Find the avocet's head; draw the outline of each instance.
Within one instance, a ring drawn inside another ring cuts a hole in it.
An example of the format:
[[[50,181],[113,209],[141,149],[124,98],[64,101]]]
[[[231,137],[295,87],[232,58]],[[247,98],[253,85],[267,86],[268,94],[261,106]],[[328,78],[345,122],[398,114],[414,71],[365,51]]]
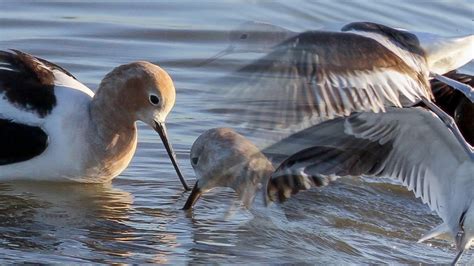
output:
[[[103,93],[100,97],[101,99],[115,97],[114,101],[103,101],[103,104],[119,104],[115,108],[119,108],[124,110],[121,114],[126,119],[133,121],[141,121],[152,127],[160,136],[176,171],[185,189],[189,190],[178,166],[175,154],[169,141],[165,124],[165,120],[175,103],[176,94],[173,82],[168,73],[158,66],[148,62],[142,61],[132,63],[119,66],[110,72],[103,80],[97,93],[96,97]]]
[[[233,189],[248,208],[252,202],[259,184],[263,178],[269,177],[273,168],[271,164],[255,145],[245,138],[231,129],[227,128],[216,128],[204,132],[193,144],[190,155],[191,164],[196,174],[197,180],[189,197],[183,209],[186,210],[192,208],[202,194],[216,187],[228,187]]]
[[[210,63],[226,55],[234,53],[256,53],[269,52],[275,46],[295,34],[295,33],[282,27],[263,22],[255,21],[249,21],[241,24],[236,28],[230,32],[228,37],[229,43],[228,47],[198,65],[201,66]]]
[[[474,245],[474,205],[471,205],[467,211],[463,213],[460,219],[459,224],[459,231],[455,237],[455,241],[456,247],[459,252],[454,261],[452,265],[456,264],[464,252]]]

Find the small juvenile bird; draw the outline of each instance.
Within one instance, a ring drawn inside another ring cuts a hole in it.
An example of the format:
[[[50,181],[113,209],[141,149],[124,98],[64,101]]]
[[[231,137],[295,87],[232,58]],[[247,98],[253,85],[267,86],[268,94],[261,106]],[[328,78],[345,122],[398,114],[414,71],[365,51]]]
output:
[[[191,164],[196,174],[197,180],[183,208],[185,210],[192,208],[202,194],[216,187],[227,187],[231,188],[235,191],[245,207],[249,208],[253,203],[257,191],[263,182],[266,182],[274,170],[272,164],[260,151],[257,147],[244,137],[233,130],[228,128],[216,128],[205,131],[194,143],[191,149],[190,158]]]

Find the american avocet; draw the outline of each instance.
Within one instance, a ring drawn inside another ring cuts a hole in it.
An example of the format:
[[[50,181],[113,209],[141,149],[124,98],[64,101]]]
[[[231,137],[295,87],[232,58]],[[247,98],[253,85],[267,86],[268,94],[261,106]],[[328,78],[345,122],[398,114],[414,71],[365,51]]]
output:
[[[429,81],[432,77],[443,78],[437,74],[444,74],[465,64],[473,59],[474,35],[462,37],[445,38],[425,33],[416,34],[374,23],[364,22],[356,22],[344,26],[341,32],[315,31],[304,32],[290,38],[275,47],[272,52],[238,71],[218,84],[229,100],[223,103],[231,110],[229,114],[231,119],[245,123],[252,128],[280,129],[291,128],[298,130],[325,119],[362,111],[384,112],[386,106],[409,107],[423,101],[431,108],[432,93],[429,86]],[[470,101],[474,100],[473,90],[462,88]],[[434,109],[439,116],[443,114]],[[442,120],[449,120],[446,115]]]
[[[269,200],[282,201],[301,190],[306,190],[313,186],[322,186],[339,177],[352,176],[373,176],[397,179],[439,215],[444,223],[435,228],[422,238],[421,241],[447,234],[453,239],[459,252],[455,263],[464,251],[474,244],[474,160],[464,153],[463,147],[437,116],[422,107],[404,109],[389,108],[386,113],[357,113],[345,118],[337,118],[309,128],[290,137],[286,142],[305,141],[307,148],[292,155],[281,163],[268,182],[267,192]]]
[[[255,197],[257,189],[262,186],[260,184],[269,178],[274,169],[270,161],[261,153],[259,149],[248,140],[231,129],[227,128],[216,128],[207,131],[200,135],[191,148],[190,158],[191,164],[197,176],[197,180],[183,208],[186,210],[192,208],[202,194],[217,187],[228,187],[234,190],[245,207],[250,208]]]
[[[135,151],[137,143],[137,131],[135,123],[139,119],[156,130],[160,136],[176,171],[184,187],[188,188],[178,166],[174,152],[169,142],[165,125],[165,119],[175,103],[175,90],[172,80],[164,70],[152,63],[141,61],[119,66],[106,75],[95,94],[64,69],[43,59],[18,51],[10,52],[0,51],[0,180],[30,179],[37,180],[67,180],[97,183],[109,181],[123,171],[129,163]]]

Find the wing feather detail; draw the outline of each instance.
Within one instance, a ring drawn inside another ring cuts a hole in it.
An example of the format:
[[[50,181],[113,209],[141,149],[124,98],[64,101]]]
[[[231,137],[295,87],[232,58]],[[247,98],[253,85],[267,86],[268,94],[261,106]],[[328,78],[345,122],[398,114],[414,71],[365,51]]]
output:
[[[295,153],[282,162],[270,179],[267,190],[270,199],[282,201],[293,194],[310,187],[326,185],[331,181],[340,177],[372,176],[390,178],[398,180],[445,220],[447,208],[461,208],[450,203],[454,197],[472,197],[472,195],[461,195],[463,191],[456,191],[459,185],[474,187],[474,161],[470,159],[452,133],[439,118],[429,111],[419,107],[402,109],[396,108],[387,108],[387,113],[356,113],[344,118],[338,118],[319,124],[287,138],[269,149],[282,151],[287,147],[294,149],[306,146],[303,150]],[[284,184],[296,184],[286,179],[296,179],[306,186],[289,186]],[[301,140],[301,145],[295,144]],[[461,176],[456,176],[459,170]]]
[[[352,33],[311,31],[300,34],[278,45],[273,52],[238,71],[231,76],[217,82],[228,100],[224,104],[230,108],[235,121],[248,123],[250,127],[271,129],[276,128],[287,128],[317,117],[328,119],[362,111],[383,112],[387,106],[411,106],[420,101],[421,97],[432,98],[426,69],[413,70],[404,60],[375,40]],[[420,62],[421,67],[425,64],[423,57],[416,57]]]

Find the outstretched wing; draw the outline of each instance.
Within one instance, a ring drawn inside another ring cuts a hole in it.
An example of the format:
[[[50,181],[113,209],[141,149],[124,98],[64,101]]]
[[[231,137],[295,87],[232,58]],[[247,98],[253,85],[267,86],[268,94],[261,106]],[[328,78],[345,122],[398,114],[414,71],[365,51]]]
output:
[[[356,111],[384,111],[386,106],[410,106],[419,101],[421,97],[432,98],[427,78],[427,70],[423,68],[425,64],[424,57],[409,53],[411,62],[418,61],[420,68],[416,70],[398,55],[374,39],[358,34],[346,32],[333,32],[311,31],[295,36],[277,46],[273,52],[238,71],[231,76],[217,82],[219,87],[223,88],[225,96],[224,103],[231,111],[231,118],[239,122],[247,122],[251,128],[286,128],[316,118],[332,118],[336,116],[347,115]]]
[[[269,182],[267,191],[271,200],[283,200],[298,191],[308,189],[313,186],[321,186],[338,177],[367,175],[397,179],[432,209],[438,212],[441,218],[447,219],[446,209],[462,207],[451,203],[457,197],[463,199],[472,198],[472,190],[464,189],[467,186],[474,189],[474,163],[465,152],[450,130],[432,113],[422,108],[410,108],[404,109],[388,108],[386,113],[357,113],[345,118],[338,118],[310,128],[283,141],[289,143],[296,143],[300,140],[312,142],[312,146],[294,154],[280,164]],[[280,142],[280,150],[284,149],[284,144]]]

